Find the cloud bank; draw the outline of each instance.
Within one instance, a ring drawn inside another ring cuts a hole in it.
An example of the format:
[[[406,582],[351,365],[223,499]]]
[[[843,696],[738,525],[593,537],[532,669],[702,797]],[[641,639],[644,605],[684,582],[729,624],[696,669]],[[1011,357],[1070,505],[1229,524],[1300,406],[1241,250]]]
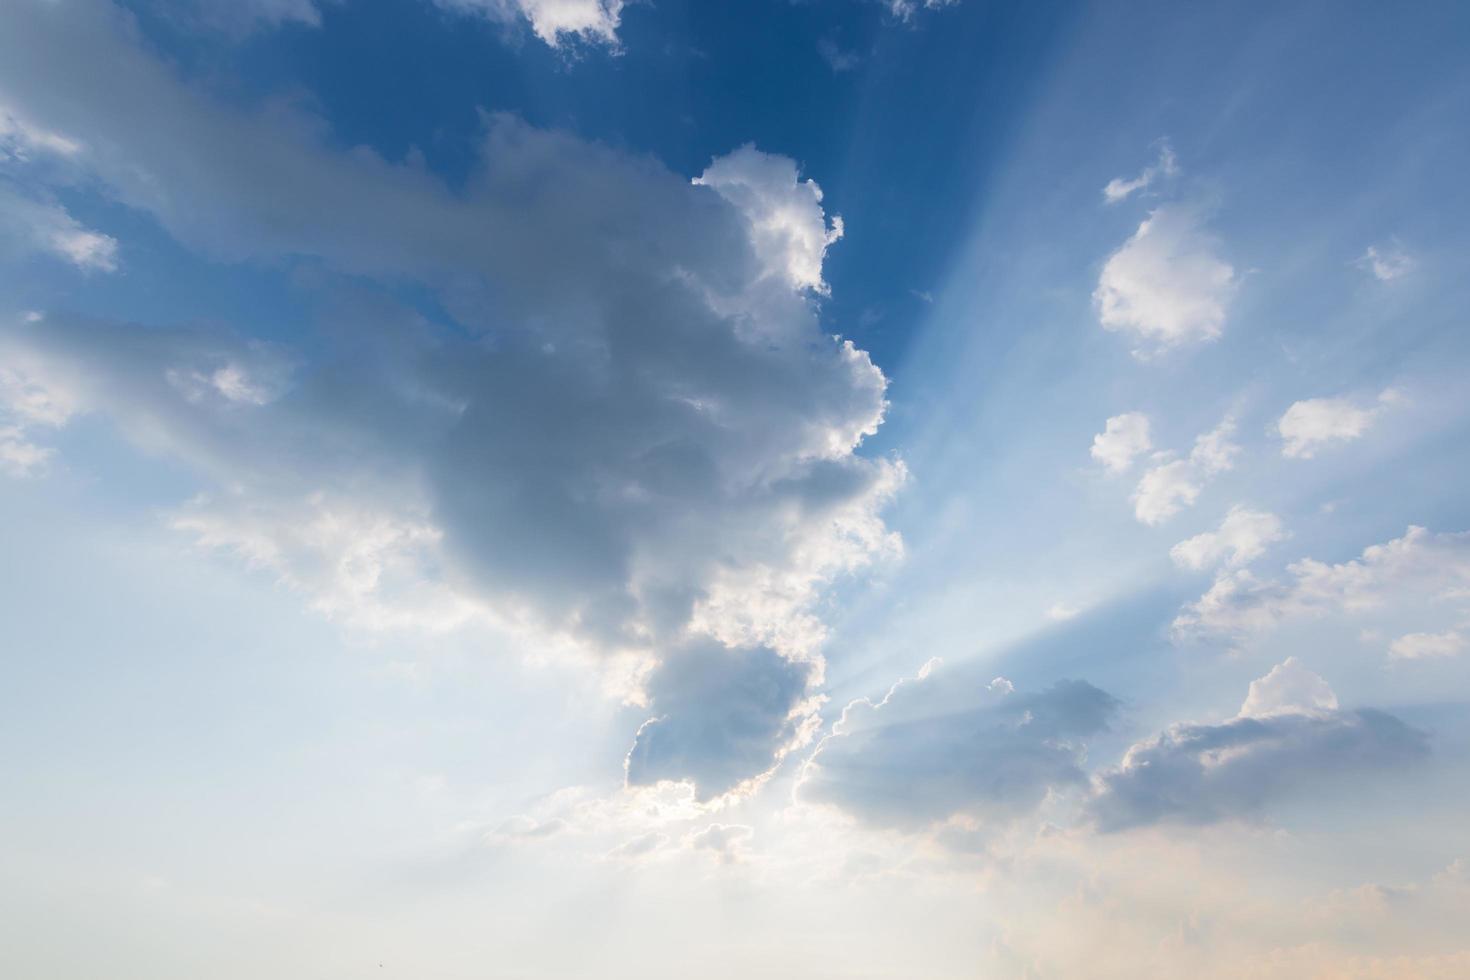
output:
[[[1324,681],[1291,657],[1253,684],[1237,717],[1219,724],[1180,724],[1129,749],[1121,765],[1099,775],[1088,812],[1102,831],[1114,831],[1163,822],[1200,824],[1258,816],[1269,804],[1294,794],[1375,772],[1389,771],[1421,761],[1428,753],[1428,736],[1388,714],[1368,708],[1344,710]]]

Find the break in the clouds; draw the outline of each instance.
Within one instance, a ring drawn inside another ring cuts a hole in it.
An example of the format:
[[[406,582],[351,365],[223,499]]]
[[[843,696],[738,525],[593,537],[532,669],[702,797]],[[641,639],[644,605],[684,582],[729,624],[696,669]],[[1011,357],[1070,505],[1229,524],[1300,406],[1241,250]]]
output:
[[[1293,403],[1276,423],[1276,430],[1282,441],[1282,455],[1291,458],[1311,458],[1323,449],[1360,438],[1388,408],[1403,399],[1395,389],[1385,389],[1374,402],[1364,404],[1345,397],[1314,398]]]
[[[1106,728],[1118,705],[1112,696],[1081,680],[1061,681],[1040,691],[1019,692],[1002,677],[985,683],[974,668],[951,671],[931,664],[915,678],[898,682],[880,702],[860,698],[847,705],[831,733],[823,739],[803,771],[797,797],[803,802],[831,805],[876,825],[920,828],[958,816],[985,821],[1008,818],[1033,811],[1051,792],[1085,784],[1085,742]]]
[[[1427,735],[1387,713],[1369,708],[1343,709],[1326,681],[1291,657],[1253,684],[1237,716],[1217,724],[1182,723],[1131,747],[1120,766],[1101,773],[1089,809],[1100,830],[1113,831],[1166,822],[1198,824],[1261,816],[1272,803],[1306,792],[1386,773],[1421,761],[1429,752]]]
[[[1216,340],[1222,334],[1229,306],[1239,282],[1233,266],[1219,256],[1220,244],[1202,225],[1202,217],[1194,208],[1172,204],[1155,209],[1104,263],[1093,297],[1100,323],[1107,330],[1124,334],[1136,344],[1135,353],[1146,356],[1187,344]]]
[[[1132,495],[1135,516],[1138,521],[1150,525],[1162,524],[1183,510],[1194,505],[1207,483],[1218,474],[1232,469],[1241,449],[1232,439],[1236,426],[1232,418],[1227,417],[1215,428],[1198,436],[1188,456],[1180,458],[1169,452],[1157,454],[1151,467],[1143,473]]]

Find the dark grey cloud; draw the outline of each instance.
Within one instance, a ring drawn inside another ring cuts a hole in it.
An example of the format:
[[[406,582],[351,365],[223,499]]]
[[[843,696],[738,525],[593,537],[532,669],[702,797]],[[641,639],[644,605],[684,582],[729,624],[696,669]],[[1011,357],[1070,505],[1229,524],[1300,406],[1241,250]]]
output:
[[[1350,777],[1396,769],[1419,762],[1429,753],[1427,735],[1389,714],[1372,708],[1342,709],[1323,680],[1291,658],[1254,683],[1239,716],[1219,724],[1180,724],[1130,748],[1121,765],[1100,774],[1089,807],[1090,818],[1105,832],[1164,822],[1202,824],[1260,814],[1270,803],[1302,792],[1321,790]]]
[[[304,343],[266,344],[219,329],[151,327],[57,314],[0,328],[3,355],[76,411],[108,419],[139,447],[193,470],[202,490],[173,520],[202,543],[271,569],[328,613],[368,624],[451,624],[482,613],[596,650],[668,661],[651,674],[658,723],[643,734],[631,779],[693,778],[706,793],[761,772],[792,738],[787,713],[804,695],[822,630],[811,611],[821,585],[894,544],[877,513],[902,479],[902,466],[856,453],[883,418],[885,379],[865,353],[831,336],[817,317],[822,255],[842,231],[792,161],[743,146],[692,180],[649,158],[487,114],[478,169],[453,188],[413,160],[393,163],[368,149],[337,146],[328,127],[299,103],[254,107],[218,100],[150,53],[127,13],[97,0],[53,4],[18,0],[0,37],[0,105],[70,147],[26,179],[88,190],[147,215],[185,246],[221,261],[305,263],[325,282],[359,284],[328,330]],[[436,326],[392,298],[405,283],[427,288],[454,322]]]
[[[735,789],[742,783],[772,770],[786,751],[808,734],[815,719],[809,693],[817,675],[813,664],[794,662],[767,648],[736,649],[709,642],[687,647],[666,658],[651,678],[648,688],[656,715],[641,727],[627,758],[627,778],[629,785],[647,785],[663,780],[693,781],[700,799],[709,799]]]
[[[878,704],[859,699],[848,706],[832,735],[824,739],[805,769],[798,794],[802,800],[833,805],[879,825],[921,827],[960,814],[982,817],[1005,817],[1032,810],[1054,789],[1085,784],[1084,741],[1106,727],[1118,704],[1113,697],[1081,680],[1065,680],[1039,692],[1020,693],[1002,678],[985,685],[969,670],[951,679],[942,671],[925,671],[918,679],[901,682]]]

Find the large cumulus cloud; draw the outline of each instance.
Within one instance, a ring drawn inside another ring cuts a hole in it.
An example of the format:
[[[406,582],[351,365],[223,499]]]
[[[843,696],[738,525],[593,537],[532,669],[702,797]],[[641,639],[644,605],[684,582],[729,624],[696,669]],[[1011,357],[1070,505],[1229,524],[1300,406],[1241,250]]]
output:
[[[819,672],[823,628],[812,609],[823,583],[898,547],[878,512],[903,478],[902,465],[856,452],[883,419],[885,379],[866,354],[820,328],[821,257],[841,226],[823,213],[820,190],[788,160],[745,147],[691,181],[653,160],[497,115],[485,116],[480,165],[462,187],[450,187],[415,162],[392,163],[365,149],[341,152],[318,120],[290,107],[256,111],[216,103],[146,53],[126,15],[102,3],[20,3],[0,44],[0,101],[73,148],[38,180],[82,184],[149,216],[185,245],[222,260],[297,261],[355,277],[329,328],[305,343],[266,343],[217,328],[149,327],[57,314],[8,323],[0,341],[25,386],[110,421],[144,450],[182,462],[200,477],[200,495],[176,507],[174,526],[275,573],[326,612],[369,625],[451,625],[482,614],[604,653],[642,657],[651,666],[651,725],[641,737],[633,778],[692,778],[720,789],[763,773],[793,737],[786,720]],[[728,713],[743,735],[722,739],[690,719],[692,690],[756,701]],[[431,321],[394,297],[405,282],[429,288],[450,322]],[[686,663],[774,678],[772,685],[709,687]]]

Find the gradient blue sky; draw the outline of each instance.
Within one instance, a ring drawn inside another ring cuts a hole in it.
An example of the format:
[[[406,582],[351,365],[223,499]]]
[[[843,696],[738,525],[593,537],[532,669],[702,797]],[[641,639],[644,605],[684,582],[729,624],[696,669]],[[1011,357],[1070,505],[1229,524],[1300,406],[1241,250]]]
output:
[[[1470,8],[1463,4],[678,0],[0,0],[0,836],[0,973],[32,978],[362,977],[1462,977],[1470,975],[1470,762],[1470,231]]]

